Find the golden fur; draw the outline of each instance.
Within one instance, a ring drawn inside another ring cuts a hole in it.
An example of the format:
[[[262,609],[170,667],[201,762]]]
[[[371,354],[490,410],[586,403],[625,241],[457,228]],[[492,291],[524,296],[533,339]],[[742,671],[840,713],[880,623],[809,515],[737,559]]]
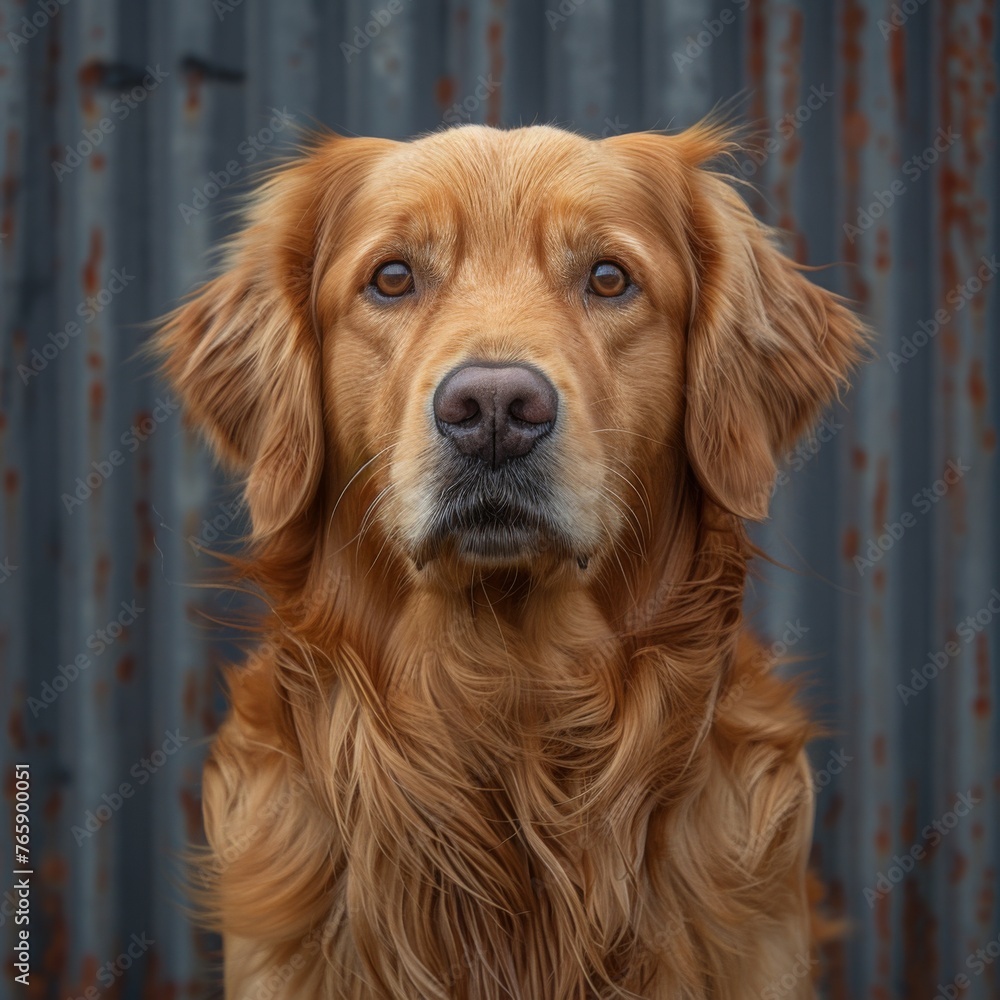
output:
[[[210,918],[224,935],[227,998],[672,998],[812,997],[810,977],[773,987],[813,947],[806,870],[813,814],[807,718],[740,623],[750,546],[741,519],[765,517],[776,459],[836,393],[862,349],[863,326],[835,297],[806,280],[727,182],[705,166],[730,148],[724,132],[704,125],[675,136],[636,133],[595,142],[548,126],[504,131],[470,125],[409,142],[325,137],[259,188],[222,272],[170,317],[158,341],[168,375],[219,455],[244,473],[253,529],[246,574],[270,605],[260,646],[229,678],[232,706],[204,773],[204,810],[210,853],[201,870]],[[430,398],[444,374],[468,357],[532,363],[559,390],[559,431],[546,446],[552,512],[563,534],[503,559],[473,558],[426,529],[443,487]],[[377,266],[401,258],[413,267],[417,292],[392,304],[374,301],[367,287]],[[624,266],[638,289],[625,301],[596,300],[584,290],[591,265],[607,258]]]

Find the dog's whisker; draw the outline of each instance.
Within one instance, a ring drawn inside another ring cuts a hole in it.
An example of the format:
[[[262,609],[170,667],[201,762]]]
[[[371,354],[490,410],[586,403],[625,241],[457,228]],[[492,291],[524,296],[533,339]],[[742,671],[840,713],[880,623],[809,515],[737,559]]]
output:
[[[359,467],[346,483],[333,506],[330,516],[329,521],[332,525],[335,516],[340,504],[351,485],[355,482],[362,472],[376,461],[392,448],[392,445],[388,445],[379,451]]]

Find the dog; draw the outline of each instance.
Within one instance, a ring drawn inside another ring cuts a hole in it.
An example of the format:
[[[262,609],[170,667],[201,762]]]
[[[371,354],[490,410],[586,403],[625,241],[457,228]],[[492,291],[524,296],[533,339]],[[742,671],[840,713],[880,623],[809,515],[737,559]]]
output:
[[[807,746],[813,724],[740,619],[751,545],[744,522],[765,518],[780,456],[845,385],[864,352],[866,327],[844,302],[806,279],[719,167],[736,141],[724,127],[705,123],[678,134],[642,133],[592,140],[548,125],[507,130],[467,125],[406,142],[321,135],[259,186],[217,275],[165,319],[156,341],[167,377],[220,459],[242,474],[252,527],[239,575],[267,601],[258,648],[227,677],[231,706],[203,772],[203,807],[208,846],[197,880],[208,921],[223,934],[225,996],[257,998],[672,998],[811,997],[818,915],[807,867],[814,811]]]

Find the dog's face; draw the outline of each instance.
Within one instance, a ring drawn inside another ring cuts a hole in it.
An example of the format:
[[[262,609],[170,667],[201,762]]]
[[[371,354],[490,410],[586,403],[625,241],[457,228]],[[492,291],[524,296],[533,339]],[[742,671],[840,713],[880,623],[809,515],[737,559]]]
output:
[[[684,320],[690,305],[690,286],[673,232],[647,224],[652,212],[625,159],[608,146],[548,128],[505,132],[465,127],[392,148],[372,165],[351,209],[350,231],[358,237],[342,241],[318,287],[329,397],[339,403],[328,429],[350,468],[387,449],[373,480],[385,494],[376,511],[397,544],[420,565],[451,558],[483,565],[531,563],[543,553],[585,564],[617,539],[631,513],[625,495],[650,486],[636,481],[658,450],[678,445],[684,365]]]
[[[646,134],[594,141],[545,126],[509,131],[464,126],[410,143],[332,138],[268,182],[254,204],[249,225],[232,246],[229,269],[174,315],[162,340],[172,376],[221,453],[249,469],[248,494],[256,533],[271,535],[311,509],[342,525],[341,538],[372,535],[418,573],[441,564],[453,570],[566,565],[584,573],[591,563],[648,547],[672,495],[693,478],[716,503],[742,517],[765,515],[775,458],[834,391],[860,348],[860,324],[833,297],[810,284],[781,256],[730,186],[701,167],[725,142],[706,128],[674,137]]]

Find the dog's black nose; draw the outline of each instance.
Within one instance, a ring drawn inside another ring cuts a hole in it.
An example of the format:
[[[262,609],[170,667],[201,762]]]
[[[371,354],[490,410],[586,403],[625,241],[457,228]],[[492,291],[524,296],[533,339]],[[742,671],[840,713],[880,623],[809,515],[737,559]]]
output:
[[[446,375],[434,394],[433,408],[440,434],[451,440],[461,453],[477,457],[495,467],[511,459],[527,454],[539,439],[551,431],[556,419],[558,398],[555,388],[541,372],[524,365],[493,366],[473,363],[459,368]]]

